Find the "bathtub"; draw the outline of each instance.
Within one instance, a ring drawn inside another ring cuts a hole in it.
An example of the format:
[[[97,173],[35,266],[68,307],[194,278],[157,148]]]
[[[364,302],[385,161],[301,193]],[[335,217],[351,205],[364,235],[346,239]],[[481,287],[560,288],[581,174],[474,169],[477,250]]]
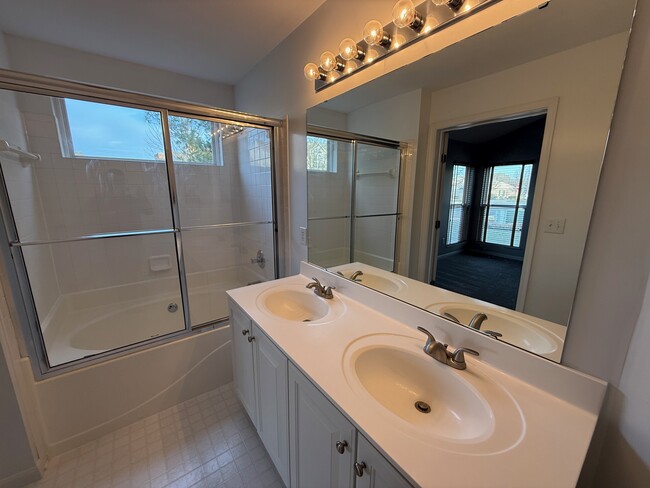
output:
[[[114,357],[98,363],[35,382],[29,358],[21,358],[19,362],[23,380],[32,396],[30,403],[36,406],[47,455],[52,456],[89,442],[124,426],[232,381],[230,326],[226,324],[217,328],[208,328],[173,341],[155,344],[128,354]],[[119,347],[127,343],[134,343],[183,328],[182,302],[179,294],[170,291],[175,283],[161,280],[85,292],[65,294],[60,297],[55,308],[42,324],[51,364],[58,364]],[[228,315],[226,290],[258,279],[257,275],[219,272],[220,281],[212,275],[191,276],[190,300],[193,324]],[[167,312],[170,302],[179,304],[177,312]]]
[[[175,280],[164,279],[78,293],[60,295],[53,311],[43,324],[43,334],[51,366],[61,365],[82,358],[184,330],[183,303]],[[242,277],[223,272],[220,279],[193,276],[189,294],[189,299],[192,325],[198,325],[228,316],[228,308],[226,290],[242,286]],[[257,276],[248,276],[245,280],[256,281]]]

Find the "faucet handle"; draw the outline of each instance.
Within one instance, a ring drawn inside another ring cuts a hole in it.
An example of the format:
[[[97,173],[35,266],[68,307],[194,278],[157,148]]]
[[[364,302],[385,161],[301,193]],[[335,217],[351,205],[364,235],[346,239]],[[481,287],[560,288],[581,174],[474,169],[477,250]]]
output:
[[[306,286],[306,288],[312,288],[316,287],[318,288],[322,288],[322,286],[320,282],[317,278],[314,277],[312,278],[313,282],[308,283]]]
[[[429,347],[430,345],[435,343],[437,342],[434,336],[426,329],[418,325],[417,330],[427,335],[427,340],[425,346],[425,352]]]
[[[475,356],[479,356],[479,352],[469,348],[461,347],[457,349],[452,353],[452,360],[456,363],[465,363],[465,360],[464,353],[468,353]]]

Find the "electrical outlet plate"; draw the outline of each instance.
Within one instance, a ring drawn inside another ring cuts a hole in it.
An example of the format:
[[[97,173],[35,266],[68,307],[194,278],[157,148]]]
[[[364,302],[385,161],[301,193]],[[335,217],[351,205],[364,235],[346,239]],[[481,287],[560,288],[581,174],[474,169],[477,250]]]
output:
[[[299,228],[300,232],[300,242],[301,244],[306,246],[308,245],[307,228],[308,227],[301,227]]]
[[[547,219],[545,222],[545,226],[544,231],[545,233],[564,234],[566,219],[565,218],[561,219]]]

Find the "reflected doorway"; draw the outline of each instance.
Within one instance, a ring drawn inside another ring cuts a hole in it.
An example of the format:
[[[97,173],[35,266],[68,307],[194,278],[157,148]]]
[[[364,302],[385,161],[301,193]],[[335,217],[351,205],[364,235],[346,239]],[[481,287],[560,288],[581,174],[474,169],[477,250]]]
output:
[[[443,132],[443,163],[440,177],[436,242],[432,264],[431,284],[454,292],[512,309],[516,309],[525,250],[546,119],[546,114],[536,113],[506,120],[485,122]]]

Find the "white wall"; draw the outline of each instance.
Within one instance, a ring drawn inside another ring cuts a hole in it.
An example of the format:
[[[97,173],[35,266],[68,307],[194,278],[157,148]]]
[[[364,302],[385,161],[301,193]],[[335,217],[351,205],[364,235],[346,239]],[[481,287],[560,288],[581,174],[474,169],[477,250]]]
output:
[[[650,484],[650,463],[648,421],[647,413],[650,409],[648,387],[650,368],[648,361],[649,338],[648,286],[650,275],[650,195],[646,188],[650,179],[650,166],[647,161],[650,150],[650,99],[647,95],[647,88],[650,84],[650,3],[639,1],[635,18],[592,218],[562,363],[608,380],[611,384],[608,401],[601,417],[605,433],[591,453],[588,473],[584,473],[586,487],[616,486],[645,487]]]
[[[431,93],[431,125],[441,129],[444,124],[474,117],[478,120],[490,113],[511,109],[516,113],[517,107],[547,99],[558,98],[559,102],[543,195],[536,193],[535,199],[543,199],[535,241],[528,243],[534,250],[528,287],[523,312],[557,323],[567,324],[570,314],[593,203],[617,92],[627,41],[627,33],[621,33],[475,80]],[[542,232],[544,220],[553,218],[566,218],[565,233],[561,235]]]
[[[31,39],[5,34],[5,38],[10,62],[10,68],[14,70],[66,79],[159,96],[189,101],[221,108],[233,108],[233,86],[191,77],[94,54]]]

